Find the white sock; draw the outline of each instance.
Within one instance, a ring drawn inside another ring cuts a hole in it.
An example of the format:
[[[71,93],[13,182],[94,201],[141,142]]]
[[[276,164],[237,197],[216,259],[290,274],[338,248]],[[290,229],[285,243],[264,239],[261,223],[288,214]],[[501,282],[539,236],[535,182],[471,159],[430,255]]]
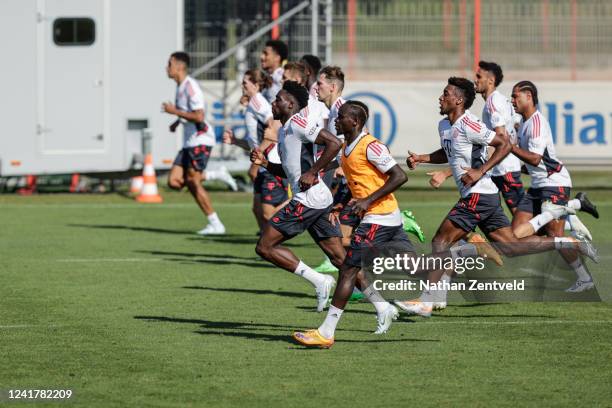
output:
[[[554,219],[554,217],[551,213],[547,212],[543,212],[528,221],[532,226],[536,232],[545,225]]]
[[[555,245],[555,249],[576,249],[575,242],[573,239],[566,237],[555,237],[554,240]]]
[[[572,230],[572,226],[570,220],[572,216],[576,217],[574,216],[576,215],[569,215],[567,219],[565,220],[564,225],[564,230],[566,231],[570,231]]]
[[[580,210],[581,209],[581,205],[580,200],[576,199],[571,199],[573,200],[569,200],[567,206],[576,210]]]
[[[439,290],[435,291],[434,298],[435,296],[435,301],[440,302],[445,302],[447,297],[447,289],[444,288]],[[446,273],[444,273],[441,278],[441,282],[443,282],[447,284],[450,284],[451,280],[451,276],[450,276]]]
[[[318,329],[319,333],[324,337],[328,339],[334,337],[336,326],[340,319],[343,312],[343,310],[336,307],[332,305],[330,305],[327,315],[323,323]]]
[[[384,299],[371,285],[363,291],[364,296],[372,303],[376,310],[377,314],[380,314],[384,312],[390,304],[386,301]]]
[[[577,260],[569,264],[570,266],[574,271],[579,279],[583,281],[587,281],[591,280],[591,276],[580,258],[577,259]]]
[[[478,255],[478,253],[475,245],[470,243],[466,243],[461,245],[456,245],[450,248],[450,253],[452,258],[454,259],[468,257],[473,257]]]
[[[305,264],[301,261],[299,261],[298,265],[294,273],[304,278],[310,282],[313,286],[317,287],[322,284],[325,280],[326,275],[317,272]]]
[[[435,299],[437,290],[424,290],[421,295],[420,299],[423,304],[428,307],[433,307],[433,302]]]
[[[213,212],[213,213],[207,216],[209,223],[215,225],[222,225],[221,221],[216,212]]]

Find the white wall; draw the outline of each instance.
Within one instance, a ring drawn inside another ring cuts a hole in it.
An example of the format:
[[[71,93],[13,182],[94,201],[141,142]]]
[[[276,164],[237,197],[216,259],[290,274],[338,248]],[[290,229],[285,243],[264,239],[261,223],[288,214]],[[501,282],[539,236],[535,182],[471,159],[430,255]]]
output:
[[[442,118],[439,114],[438,99],[446,83],[445,81],[369,81],[346,83],[344,97],[359,99],[368,104],[371,111],[369,129],[384,142],[388,144],[394,156],[405,157],[408,149],[420,153],[439,149],[439,139],[437,133],[437,123]],[[557,152],[561,159],[571,163],[600,164],[612,164],[612,106],[608,102],[612,96],[612,82],[537,82],[541,108],[546,116],[551,119],[551,126],[556,135]],[[220,82],[202,82],[210,106],[212,107],[216,99],[211,91],[220,95],[221,89]],[[470,110],[480,117],[484,103],[481,96],[477,95],[474,105]],[[500,91],[509,97],[511,88],[515,82],[510,81],[500,86]],[[217,114],[220,110],[211,109],[209,115]]]

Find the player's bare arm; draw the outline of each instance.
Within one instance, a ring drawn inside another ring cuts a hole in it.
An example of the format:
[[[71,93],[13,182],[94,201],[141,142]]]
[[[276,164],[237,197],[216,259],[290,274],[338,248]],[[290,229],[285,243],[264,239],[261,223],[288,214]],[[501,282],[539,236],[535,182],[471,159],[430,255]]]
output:
[[[318,134],[314,142],[318,145],[325,146],[324,151],[320,158],[314,163],[312,167],[301,176],[299,182],[302,190],[306,190],[318,182],[318,174],[321,170],[325,169],[330,162],[336,157],[341,147],[340,142],[337,137],[325,129],[321,129]]]
[[[287,177],[281,164],[269,162],[262,151],[258,148],[254,148],[251,152],[250,157],[251,162],[255,165],[262,166],[266,168],[269,172],[276,176],[282,177],[283,179]]]
[[[542,159],[542,155],[522,149],[516,145],[511,146],[511,152],[524,162],[531,165],[535,167],[539,166]]]
[[[496,128],[496,134],[489,144],[491,146],[495,148],[495,149],[491,157],[478,169],[470,168],[464,168],[467,172],[460,178],[464,185],[469,186],[474,185],[485,174],[506,157],[510,152],[512,148],[508,137],[505,131],[500,128]]]
[[[200,123],[204,121],[204,111],[201,109],[190,112],[184,111],[179,109],[173,104],[169,102],[162,103],[162,110],[167,113],[178,116],[178,117],[194,123]]]
[[[352,208],[352,212],[359,216],[363,216],[370,206],[377,200],[387,195],[392,193],[408,180],[408,178],[403,170],[397,164],[385,173],[389,176],[385,183],[377,190],[367,197],[359,199],[351,199],[349,204]]]
[[[419,163],[441,164],[448,163],[448,159],[443,149],[439,149],[431,153],[421,155],[409,151],[409,155],[406,160],[407,166],[413,171]]]

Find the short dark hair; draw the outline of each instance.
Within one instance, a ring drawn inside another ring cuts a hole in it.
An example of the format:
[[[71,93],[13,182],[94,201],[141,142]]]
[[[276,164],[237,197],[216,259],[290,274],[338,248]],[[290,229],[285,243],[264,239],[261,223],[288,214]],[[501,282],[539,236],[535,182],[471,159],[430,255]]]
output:
[[[479,61],[479,67],[484,70],[488,72],[492,73],[495,79],[495,86],[497,87],[503,80],[503,72],[501,66],[494,62]]]
[[[520,92],[529,92],[531,95],[535,106],[539,105],[538,96],[538,92],[537,88],[533,82],[526,80],[517,83],[513,88],[518,88]]]
[[[319,75],[324,75],[330,81],[334,81],[338,82],[339,88],[341,91],[344,86],[344,74],[341,68],[337,66],[326,66],[320,70]]]
[[[171,58],[173,58],[178,61],[182,62],[187,66],[185,67],[189,67],[190,63],[190,59],[189,55],[185,52],[181,51],[178,51],[171,54]]]
[[[309,94],[308,90],[297,82],[293,81],[285,81],[282,89],[284,90],[294,97],[298,103],[300,110],[307,106],[309,98]]]
[[[453,86],[457,88],[462,92],[464,100],[464,105],[465,109],[469,109],[472,105],[474,101],[475,97],[475,93],[474,84],[469,80],[465,78],[455,77],[450,77],[448,80],[448,84]]]
[[[347,105],[350,110],[350,114],[354,116],[357,119],[361,126],[365,125],[369,117],[369,110],[368,106],[364,103],[360,101],[354,100],[350,100],[344,103]]]
[[[314,75],[317,75],[321,69],[322,65],[321,61],[317,56],[308,54],[302,57],[300,61],[304,63],[307,67],[309,67]]]
[[[270,40],[266,42],[265,46],[273,49],[275,53],[279,55],[281,59],[281,62],[287,59],[288,57],[288,48],[286,44],[282,41],[280,40]]]

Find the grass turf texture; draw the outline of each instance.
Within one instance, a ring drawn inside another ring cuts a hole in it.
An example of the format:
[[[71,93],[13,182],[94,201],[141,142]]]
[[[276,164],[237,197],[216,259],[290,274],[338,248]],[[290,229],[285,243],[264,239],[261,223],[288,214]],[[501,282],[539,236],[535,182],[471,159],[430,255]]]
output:
[[[75,392],[71,406],[100,407],[143,406],[288,406],[442,406],[576,406],[606,406],[611,402],[612,306],[606,303],[560,303],[466,304],[452,306],[428,320],[403,315],[387,335],[374,337],[375,315],[370,304],[350,304],[339,325],[336,345],[330,350],[306,350],[289,339],[292,330],[316,327],[325,316],[316,313],[313,289],[306,282],[257,259],[254,250],[256,240],[248,193],[212,193],[215,205],[229,232],[228,236],[201,238],[192,234],[205,222],[188,193],[166,193],[163,205],[141,205],[118,195],[44,195],[28,197],[0,196],[1,244],[0,332],[2,361],[0,388],[69,388]],[[456,193],[404,190],[397,194],[403,208],[412,208],[430,240],[442,218],[456,200]],[[601,220],[581,217],[597,239],[605,239],[611,228],[612,192],[592,190],[591,196],[600,206]],[[322,255],[306,235],[294,240],[288,245],[311,266],[319,263]]]

